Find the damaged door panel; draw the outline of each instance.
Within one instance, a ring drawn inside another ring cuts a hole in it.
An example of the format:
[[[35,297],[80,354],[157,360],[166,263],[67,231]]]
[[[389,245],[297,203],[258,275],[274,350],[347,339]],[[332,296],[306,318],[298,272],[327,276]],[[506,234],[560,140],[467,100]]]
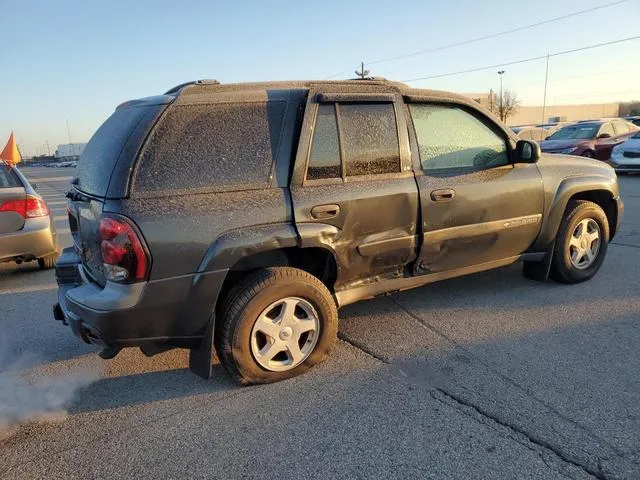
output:
[[[293,178],[291,188],[296,226],[300,232],[303,245],[314,246],[318,240],[304,235],[310,230],[304,226],[311,223],[322,224],[332,227],[324,230],[330,234],[321,241],[333,249],[338,259],[339,267],[336,290],[376,279],[402,275],[405,266],[417,257],[418,190],[411,169],[406,126],[402,117],[396,118],[396,97],[393,93],[373,95],[326,94],[315,92],[309,98],[305,122],[311,126],[312,133],[306,143],[301,140],[296,162],[303,162],[307,168],[298,170],[301,174]]]

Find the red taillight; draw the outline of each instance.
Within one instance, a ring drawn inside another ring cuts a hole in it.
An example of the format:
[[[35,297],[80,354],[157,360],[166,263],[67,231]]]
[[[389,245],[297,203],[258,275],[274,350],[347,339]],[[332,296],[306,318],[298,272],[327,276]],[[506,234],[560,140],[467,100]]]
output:
[[[4,201],[0,206],[0,212],[15,212],[26,219],[47,216],[49,213],[46,203],[41,198],[31,195],[27,195],[26,199]]]
[[[130,282],[144,280],[146,276],[148,263],[147,255],[137,234],[130,224],[125,221],[111,217],[106,217],[100,220],[99,231],[101,242],[101,252],[107,278],[114,281],[125,282]]]

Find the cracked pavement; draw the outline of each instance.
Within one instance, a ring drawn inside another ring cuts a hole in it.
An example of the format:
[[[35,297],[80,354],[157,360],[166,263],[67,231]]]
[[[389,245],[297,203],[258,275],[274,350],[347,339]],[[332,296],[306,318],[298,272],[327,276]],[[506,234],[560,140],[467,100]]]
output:
[[[593,281],[573,286],[524,280],[517,265],[355,304],[340,311],[340,339],[329,360],[301,377],[274,385],[243,388],[232,383],[218,364],[213,379],[206,382],[187,371],[187,352],[176,349],[149,359],[131,348],[107,363],[97,358],[96,349],[79,343],[66,328],[52,320],[50,306],[54,301],[53,272],[40,272],[28,265],[17,268],[0,267],[0,330],[9,355],[36,354],[29,375],[63,375],[78,368],[99,369],[103,377],[78,393],[67,417],[23,425],[0,445],[0,478],[242,478],[303,476],[307,478],[640,479],[640,329],[640,176],[620,178],[626,209],[622,230],[611,245],[602,270]],[[70,175],[71,169],[24,169],[29,176],[49,178],[38,185],[55,203],[67,182],[50,178]],[[64,203],[51,206],[56,215],[63,216]]]

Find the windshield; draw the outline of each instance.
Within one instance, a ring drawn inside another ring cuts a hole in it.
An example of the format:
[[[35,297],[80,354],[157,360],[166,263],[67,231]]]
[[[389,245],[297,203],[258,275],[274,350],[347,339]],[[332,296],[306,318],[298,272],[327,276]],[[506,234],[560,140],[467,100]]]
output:
[[[573,125],[562,128],[556,132],[548,138],[549,140],[582,139],[591,139],[595,138],[599,125],[595,125]]]

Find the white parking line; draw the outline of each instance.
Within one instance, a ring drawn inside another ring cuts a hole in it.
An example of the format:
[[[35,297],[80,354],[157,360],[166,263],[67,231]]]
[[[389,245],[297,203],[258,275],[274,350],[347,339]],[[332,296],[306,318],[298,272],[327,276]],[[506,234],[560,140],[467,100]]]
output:
[[[26,293],[45,291],[57,289],[57,284],[53,283],[48,283],[50,284],[35,285],[24,287],[19,287],[0,290],[0,295],[6,295]]]
[[[54,221],[64,221],[68,220],[68,216],[64,215],[60,215],[58,216],[54,216]]]
[[[68,203],[65,201],[55,201],[51,202],[47,202],[48,205],[65,205]]]

